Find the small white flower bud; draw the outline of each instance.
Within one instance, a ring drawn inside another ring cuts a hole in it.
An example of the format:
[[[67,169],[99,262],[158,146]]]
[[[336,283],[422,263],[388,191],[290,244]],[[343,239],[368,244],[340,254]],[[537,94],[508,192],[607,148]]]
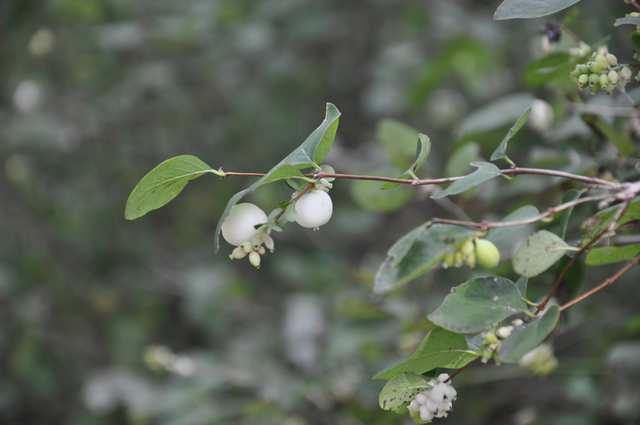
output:
[[[261,263],[261,259],[260,255],[256,252],[254,251],[249,254],[249,260],[250,264],[256,268],[259,268]]]
[[[513,326],[504,326],[497,329],[496,334],[500,339],[504,339],[508,338],[511,334],[513,330]]]
[[[447,382],[450,378],[449,374],[443,373],[439,375],[438,374],[437,380],[442,383],[443,383]]]
[[[262,255],[266,254],[266,250],[263,246],[259,246],[257,249],[257,252],[261,255]]]
[[[268,235],[265,235],[264,239],[264,243],[267,249],[271,252],[275,251],[274,250],[274,241],[272,237]]]
[[[423,407],[420,407],[420,418],[424,421],[430,421],[432,420],[434,416],[432,412],[425,406],[421,406]]]
[[[233,260],[238,259],[238,260],[243,258],[248,254],[240,247],[236,247],[229,256],[229,258]]]
[[[516,319],[512,321],[512,325],[516,327],[521,326],[524,324],[523,320],[521,319]]]

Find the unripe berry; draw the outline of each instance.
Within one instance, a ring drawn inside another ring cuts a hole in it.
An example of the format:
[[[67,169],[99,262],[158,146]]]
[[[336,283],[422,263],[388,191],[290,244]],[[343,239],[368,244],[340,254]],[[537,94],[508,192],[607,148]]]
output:
[[[332,201],[329,195],[325,192],[321,190],[313,190],[301,196],[295,203],[295,219],[298,224],[306,228],[317,228],[327,223],[330,219],[332,215]]]
[[[498,328],[496,332],[496,336],[501,339],[505,339],[509,337],[511,334],[513,330],[513,326],[505,326]]]
[[[618,63],[617,57],[615,55],[608,53],[607,55],[606,53],[606,58],[610,66],[616,66]]]
[[[617,72],[613,70],[611,70],[608,74],[608,76],[607,76],[610,83],[616,85],[619,79],[619,76]]]
[[[477,263],[481,266],[485,268],[493,268],[497,266],[500,261],[500,253],[496,246],[490,241],[485,239],[477,239],[475,242],[475,251]]]
[[[238,246],[250,240],[257,232],[257,227],[267,222],[267,216],[264,211],[255,205],[250,203],[241,203],[232,207],[229,214],[225,219],[221,227],[221,232],[224,239],[232,245]]]
[[[600,76],[597,74],[593,73],[589,75],[589,85],[593,87],[594,86],[595,86],[599,83],[600,79]]]
[[[620,73],[620,77],[621,77],[625,80],[630,80],[632,76],[632,73],[630,69],[626,66],[625,66],[621,69]]]

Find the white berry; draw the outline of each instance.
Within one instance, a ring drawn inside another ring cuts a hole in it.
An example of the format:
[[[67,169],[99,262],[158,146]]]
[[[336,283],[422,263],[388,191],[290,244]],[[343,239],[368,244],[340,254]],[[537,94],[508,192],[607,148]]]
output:
[[[325,192],[321,190],[313,190],[301,196],[295,203],[295,219],[298,224],[306,228],[317,228],[325,224],[331,219],[333,209],[331,197]]]
[[[544,100],[537,99],[532,102],[531,109],[529,119],[529,125],[534,129],[538,131],[543,131],[547,130],[553,125],[554,115],[552,107]]]
[[[229,214],[225,219],[221,227],[221,232],[224,239],[232,245],[239,246],[248,241],[257,234],[257,227],[267,222],[267,216],[264,211],[255,205],[250,203],[241,203],[232,207]]]

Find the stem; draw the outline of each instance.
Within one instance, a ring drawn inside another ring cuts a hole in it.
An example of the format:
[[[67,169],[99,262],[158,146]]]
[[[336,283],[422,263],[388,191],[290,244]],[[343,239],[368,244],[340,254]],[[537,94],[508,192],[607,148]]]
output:
[[[607,194],[581,198],[552,207],[537,215],[526,219],[498,222],[479,222],[438,218],[431,219],[432,223],[450,224],[482,230],[486,230],[494,228],[511,227],[534,223],[553,216],[558,213],[576,206],[580,204],[589,202],[600,201],[611,197],[611,195]]]
[[[566,303],[560,307],[560,311],[563,311],[588,298],[594,294],[606,288],[614,283],[628,271],[632,268],[640,263],[640,256],[637,256],[627,263],[624,267],[620,268],[617,272],[607,278],[601,283],[595,287],[578,296],[572,300]]]
[[[537,314],[544,310],[546,306],[551,299],[557,292],[566,275],[581,254],[588,250],[597,243],[608,233],[612,231],[616,228],[617,224],[628,208],[631,200],[628,200],[623,203],[614,216],[610,225],[606,227],[594,237],[585,245],[567,262],[554,282],[550,290],[536,309],[535,313]]]
[[[324,178],[331,178],[349,180],[355,180],[378,181],[409,185],[413,186],[434,185],[439,185],[451,183],[466,177],[460,176],[441,178],[417,179],[397,178],[384,176],[318,172],[305,174],[306,176],[317,179]],[[528,175],[536,175],[556,177],[577,181],[586,184],[614,188],[618,188],[622,185],[617,182],[613,182],[595,177],[591,177],[560,171],[548,169],[514,167],[500,170],[501,174],[505,176]],[[225,176],[263,177],[266,173],[253,172],[223,171]]]

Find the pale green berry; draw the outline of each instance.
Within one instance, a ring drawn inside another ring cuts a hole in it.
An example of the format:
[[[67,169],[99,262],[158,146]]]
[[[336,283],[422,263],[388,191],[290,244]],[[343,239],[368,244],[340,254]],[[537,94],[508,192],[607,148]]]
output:
[[[607,61],[610,66],[616,66],[618,63],[617,57],[615,55],[608,53],[606,56]]]
[[[608,76],[607,74],[603,74],[600,76],[600,80],[599,82],[602,88],[605,89],[608,87],[609,81]]]
[[[619,79],[619,76],[617,72],[613,70],[611,70],[608,74],[607,76],[610,83],[616,85]]]
[[[624,80],[630,80],[632,76],[632,73],[629,67],[625,66],[620,70],[620,77]]]
[[[488,268],[494,268],[499,264],[500,260],[500,253],[496,246],[490,241],[485,239],[477,239],[475,242],[475,253],[477,262],[481,267]]]
[[[594,87],[598,84],[600,80],[600,76],[597,74],[593,73],[589,75],[589,85],[590,87]]]

